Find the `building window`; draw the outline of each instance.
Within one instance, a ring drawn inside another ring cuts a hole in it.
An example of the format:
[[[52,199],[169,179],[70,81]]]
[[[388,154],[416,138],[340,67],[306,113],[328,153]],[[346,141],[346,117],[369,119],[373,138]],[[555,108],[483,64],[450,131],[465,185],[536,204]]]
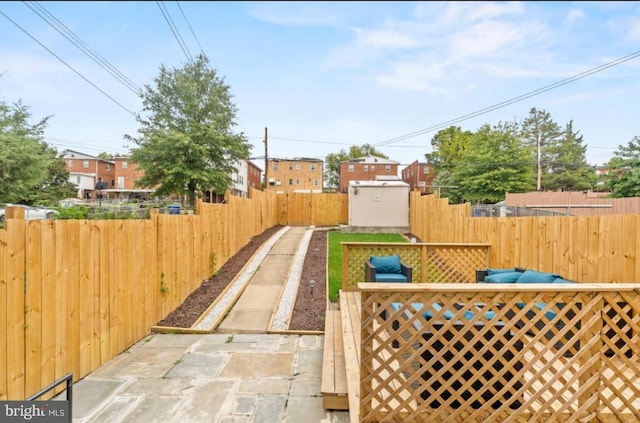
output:
[[[300,186],[298,185],[300,185],[300,180],[298,179],[296,179],[296,185]]]
[[[123,169],[127,169],[128,167],[128,163],[127,161],[123,161],[122,163],[122,167]]]
[[[365,172],[368,172],[368,165],[366,164],[365,163],[364,167],[363,167]]]
[[[289,163],[288,168],[289,170],[293,170],[293,164],[291,163]]]
[[[88,160],[84,160],[83,163],[83,168],[89,168],[89,162]]]
[[[296,163],[295,165],[295,169],[298,170],[300,170],[300,163]]]
[[[69,167],[73,167],[73,160],[69,160],[69,161],[68,164],[69,162]]]
[[[274,163],[273,166],[273,170],[275,171],[279,171],[279,165],[278,163]]]
[[[388,173],[391,171],[391,165],[385,165],[385,172]]]
[[[319,181],[318,180],[314,180],[314,186],[317,186],[315,187],[319,186]]]
[[[293,179],[289,179],[289,185],[293,185]]]
[[[316,169],[316,166],[313,162],[310,166],[310,170],[313,171],[317,170]]]
[[[105,164],[105,170],[108,171],[110,170],[110,166],[107,162],[107,164]]]
[[[354,166],[353,164],[349,164],[348,167],[348,172],[354,172]]]
[[[375,165],[372,165],[371,168],[371,172],[375,172]]]
[[[429,167],[427,166],[426,165],[423,169],[423,173],[425,174],[429,174],[430,173],[429,171]]]

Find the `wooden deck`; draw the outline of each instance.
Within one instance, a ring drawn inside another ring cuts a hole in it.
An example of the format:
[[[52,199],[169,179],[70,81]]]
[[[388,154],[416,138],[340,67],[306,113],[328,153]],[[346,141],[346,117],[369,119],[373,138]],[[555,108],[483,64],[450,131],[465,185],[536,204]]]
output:
[[[359,412],[360,350],[360,291],[340,291],[340,310],[327,310],[325,325],[323,362],[321,385],[321,390],[324,409],[350,410],[350,421],[354,423],[359,421],[358,416]]]
[[[396,330],[367,305],[407,300],[398,293],[386,294],[395,296],[389,300],[382,296],[373,298],[372,291],[363,283],[364,291],[340,291],[340,310],[328,310],[325,328],[325,344],[321,388],[324,409],[348,410],[351,423],[362,421],[398,421],[406,417],[406,421],[437,421],[451,410],[426,408],[415,386],[419,381],[408,365],[407,359],[424,366],[411,341],[391,348]],[[514,410],[493,409],[485,407],[468,411],[478,418],[491,414],[499,420],[511,413],[514,421],[545,419],[563,421],[581,412],[583,398],[593,398],[593,385],[600,385],[597,395],[600,404],[595,412],[606,421],[640,421],[640,364],[635,353],[624,358],[622,353],[618,358],[600,354],[587,344],[568,355],[560,354],[538,334],[520,333],[524,345],[521,376],[518,395],[522,404],[514,415]],[[414,303],[446,302],[446,297],[427,297],[428,291],[418,290],[408,301]],[[601,329],[589,330],[594,333],[603,332],[600,320],[582,316],[582,325],[575,330],[587,330],[590,325],[596,325]],[[586,297],[579,297],[584,313],[594,312]],[[626,322],[632,328],[619,333],[638,334],[637,321]],[[372,339],[372,346],[360,346],[363,333]],[[361,327],[362,315],[372,324],[372,328]],[[414,326],[403,325],[403,330],[414,336]],[[592,370],[596,364],[599,370],[587,379],[585,374]],[[369,374],[360,375],[363,360]],[[382,295],[384,286],[371,286]],[[378,392],[380,382],[389,388]],[[587,338],[576,332],[585,343]],[[455,286],[457,291],[463,290],[463,286]],[[460,414],[462,410],[455,408],[453,412]],[[510,406],[503,401],[501,408]],[[492,298],[485,293],[483,299]],[[487,287],[475,287],[481,291]],[[559,298],[550,302],[560,302]]]

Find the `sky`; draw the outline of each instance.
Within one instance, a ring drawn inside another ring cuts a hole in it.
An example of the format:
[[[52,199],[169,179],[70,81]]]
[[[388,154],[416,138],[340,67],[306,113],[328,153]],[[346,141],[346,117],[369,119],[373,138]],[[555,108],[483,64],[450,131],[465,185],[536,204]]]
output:
[[[569,122],[584,140],[587,163],[603,166],[618,148],[640,135],[640,2],[261,2],[168,2],[122,2],[118,1],[24,2],[0,2],[0,101],[27,105],[33,123],[49,116],[43,139],[61,152],[66,148],[88,154],[128,154],[133,147],[123,136],[136,136],[139,125],[134,115],[143,111],[138,89],[153,85],[161,66],[177,70],[202,51],[209,59],[211,66],[228,87],[237,111],[235,132],[243,132],[253,146],[251,159],[264,170],[265,142],[267,157],[285,159],[302,157],[324,159],[326,155],[369,143],[401,166],[424,160],[436,132],[453,125],[472,132],[487,124],[525,120],[533,108],[547,112],[563,129]]]

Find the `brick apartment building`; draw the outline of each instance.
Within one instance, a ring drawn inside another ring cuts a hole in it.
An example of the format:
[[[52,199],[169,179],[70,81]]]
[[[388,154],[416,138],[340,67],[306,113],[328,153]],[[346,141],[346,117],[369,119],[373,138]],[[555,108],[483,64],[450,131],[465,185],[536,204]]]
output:
[[[288,192],[322,192],[323,188],[323,161],[319,159],[307,158],[296,158],[292,159],[269,159],[267,165],[265,190],[274,190],[281,193]]]
[[[136,186],[136,182],[143,176],[144,171],[138,168],[138,164],[132,161],[129,156],[117,157],[112,160],[106,160],[83,153],[71,150],[65,150],[62,154],[66,168],[69,173],[69,180],[78,187],[78,197],[87,200],[96,200],[100,194],[103,198],[122,199],[142,198],[152,193],[156,190]],[[246,198],[250,195],[249,186],[260,190],[261,184],[261,169],[251,162],[243,161],[238,166],[238,173],[232,176],[233,184],[230,188],[230,194]],[[205,192],[205,201],[215,201],[214,196],[219,197],[209,192]],[[99,185],[98,182],[105,182],[104,186]],[[220,194],[220,198],[224,199],[224,194]]]
[[[434,169],[432,164],[424,163],[420,163],[416,160],[404,168],[401,173],[401,180],[410,185],[410,191],[418,190],[419,191],[428,193],[432,192],[431,187],[435,178]]]
[[[258,190],[262,190],[262,169],[252,162],[248,160],[248,171],[247,180],[249,188],[253,188]],[[247,190],[249,191],[249,198],[251,190]]]
[[[339,172],[340,183],[339,184],[339,192],[348,192],[349,184],[350,181],[374,181],[378,177],[394,177],[398,178],[398,162],[383,158],[374,156],[367,156],[345,161],[340,163]]]
[[[69,180],[78,187],[78,197],[90,200],[98,198],[98,190],[96,189],[98,182],[106,182],[106,189],[115,188],[116,176],[115,161],[111,160],[106,160],[83,153],[71,150],[64,150],[62,156],[65,162],[65,166],[69,174]]]

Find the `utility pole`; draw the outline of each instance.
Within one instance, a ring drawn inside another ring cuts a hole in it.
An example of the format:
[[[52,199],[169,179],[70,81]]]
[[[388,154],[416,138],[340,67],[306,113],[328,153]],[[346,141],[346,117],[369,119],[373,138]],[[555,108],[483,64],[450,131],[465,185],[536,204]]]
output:
[[[537,146],[537,191],[541,191],[541,135],[541,129],[538,129]]]
[[[265,151],[264,158],[265,164],[264,189],[266,192],[268,185],[268,130],[266,126],[265,128],[264,141],[265,147]]]

